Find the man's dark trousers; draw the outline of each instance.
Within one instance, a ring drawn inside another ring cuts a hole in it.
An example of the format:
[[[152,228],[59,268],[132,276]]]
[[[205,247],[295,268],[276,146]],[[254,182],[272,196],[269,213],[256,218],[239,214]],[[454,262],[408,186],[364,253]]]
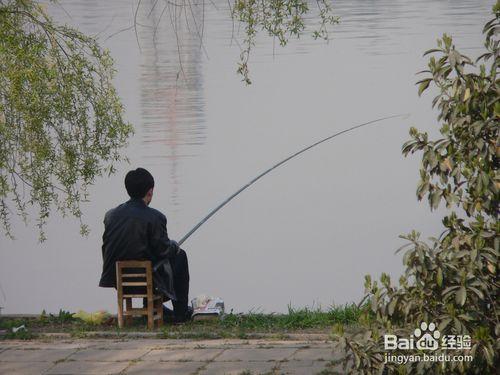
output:
[[[175,293],[177,297],[177,301],[172,301],[175,317],[182,320],[186,316],[188,309],[189,282],[190,280],[188,262],[187,255],[185,251],[179,248],[178,253],[169,260],[173,271],[173,284]],[[147,298],[143,298],[143,305],[146,306],[147,302]]]
[[[189,274],[188,260],[185,250],[179,249],[178,253],[170,260],[173,272],[173,279],[174,289],[177,297],[177,301],[172,301],[175,316],[180,318],[186,316],[188,304],[189,284],[190,279]]]

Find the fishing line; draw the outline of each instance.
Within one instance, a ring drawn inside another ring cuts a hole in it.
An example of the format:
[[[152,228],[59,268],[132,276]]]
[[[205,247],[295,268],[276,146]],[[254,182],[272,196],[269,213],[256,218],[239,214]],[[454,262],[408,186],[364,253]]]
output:
[[[377,119],[354,126],[336,133],[320,140],[302,149],[287,157],[263,172],[251,180],[226,199],[211,211],[186,234],[177,243],[181,245],[201,226],[207,221],[217,212],[238,195],[270,172],[284,164],[290,160],[311,149],[331,139],[353,130],[386,120],[399,117],[406,117],[410,114],[400,114],[396,115],[393,115]]]

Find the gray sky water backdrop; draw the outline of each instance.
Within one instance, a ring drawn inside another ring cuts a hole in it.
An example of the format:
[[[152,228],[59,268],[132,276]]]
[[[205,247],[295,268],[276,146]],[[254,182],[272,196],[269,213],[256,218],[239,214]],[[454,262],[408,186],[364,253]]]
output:
[[[257,174],[302,147],[345,128],[391,114],[410,113],[409,119],[395,119],[341,136],[291,161],[247,190],[203,226],[184,244],[191,263],[191,296],[204,293],[224,298],[228,311],[286,311],[288,304],[298,307],[358,302],[363,295],[363,276],[368,273],[376,276],[385,271],[396,277],[402,272],[401,257],[393,252],[405,242],[397,237],[417,228],[425,237],[440,235],[442,212],[431,213],[425,203],[418,203],[415,194],[420,156],[404,159],[400,152],[411,125],[437,135],[436,112],[431,109],[432,93],[418,99],[415,73],[426,68],[427,60],[421,56],[444,32],[451,34],[459,50],[474,58],[482,53],[482,27],[489,18],[493,1],[475,0],[333,1],[335,12],[342,22],[332,28],[329,44],[305,36],[284,49],[274,48],[272,39],[260,37],[249,61],[253,85],[246,87],[235,72],[240,50],[233,39],[227,1],[205,2],[204,53],[192,24],[178,23],[178,33],[183,74],[180,70],[177,40],[172,28],[170,7],[163,12],[165,1],[142,1],[138,14],[138,46],[132,25],[136,0],[76,0],[60,2],[64,8],[50,8],[56,18],[97,36],[115,57],[117,74],[115,82],[124,104],[127,119],[135,125],[136,133],[126,151],[132,164],[122,165],[116,175],[98,180],[83,212],[91,230],[89,238],[81,238],[77,221],[53,216],[47,229],[48,241],[38,244],[36,227],[14,222],[15,242],[0,236],[0,305],[5,313],[29,313],[104,309],[116,312],[115,291],[97,287],[101,269],[101,242],[103,213],[127,199],[122,180],[127,170],[141,165],[154,173],[156,184],[152,206],[167,214],[169,235],[178,240],[212,208]],[[192,10],[199,21],[203,13],[201,3]]]

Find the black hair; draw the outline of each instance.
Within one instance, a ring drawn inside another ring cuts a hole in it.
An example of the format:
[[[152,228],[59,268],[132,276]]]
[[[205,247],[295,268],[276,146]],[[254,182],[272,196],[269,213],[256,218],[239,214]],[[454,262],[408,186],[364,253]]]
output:
[[[138,169],[129,171],[125,177],[125,185],[128,195],[132,198],[144,198],[149,190],[154,187],[154,179],[152,175],[146,169],[142,168],[136,168]]]

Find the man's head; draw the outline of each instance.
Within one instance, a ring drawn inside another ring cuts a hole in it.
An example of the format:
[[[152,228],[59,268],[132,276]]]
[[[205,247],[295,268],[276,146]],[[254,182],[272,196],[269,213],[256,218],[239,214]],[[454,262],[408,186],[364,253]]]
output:
[[[125,185],[127,192],[131,198],[136,198],[143,199],[148,206],[152,199],[153,193],[154,183],[154,179],[152,175],[145,169],[141,168],[137,168],[128,172],[125,178]]]

